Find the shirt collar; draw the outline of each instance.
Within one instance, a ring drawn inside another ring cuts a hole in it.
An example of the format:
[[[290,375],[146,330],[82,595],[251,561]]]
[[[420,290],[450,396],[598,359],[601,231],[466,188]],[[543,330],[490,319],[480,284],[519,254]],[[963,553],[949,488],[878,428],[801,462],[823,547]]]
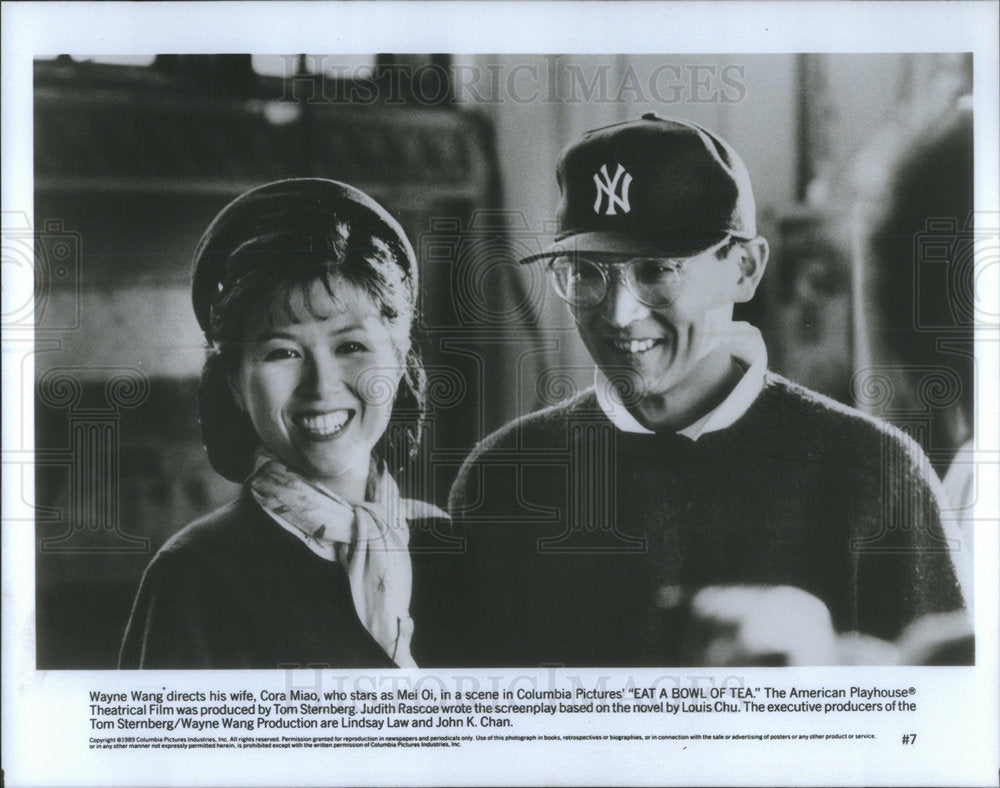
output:
[[[744,322],[736,322],[727,346],[733,359],[745,370],[743,376],[723,402],[693,423],[676,432],[695,441],[703,434],[720,430],[730,426],[743,416],[756,399],[763,387],[767,361],[767,352],[761,333],[756,327]],[[624,432],[644,434],[653,434],[652,430],[646,429],[627,409],[615,388],[599,368],[595,368],[595,387],[598,403],[607,417],[616,427]]]

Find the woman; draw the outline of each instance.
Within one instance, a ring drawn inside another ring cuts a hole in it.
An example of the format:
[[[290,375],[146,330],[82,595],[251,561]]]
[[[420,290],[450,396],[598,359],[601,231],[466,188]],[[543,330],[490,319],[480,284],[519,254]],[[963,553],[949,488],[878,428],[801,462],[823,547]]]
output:
[[[417,296],[417,268],[414,252],[396,221],[370,197],[345,184],[323,179],[295,179],[273,183],[248,192],[223,209],[203,235],[194,257],[193,308],[209,345],[199,393],[202,432],[211,463],[225,478],[245,484],[235,502],[186,527],[163,546],[144,574],[122,646],[119,667],[163,668],[393,667],[414,665],[409,646],[413,625],[409,613],[411,582],[408,518],[445,516],[433,506],[401,499],[386,462],[408,458],[418,439],[423,400],[423,372],[409,338]],[[392,419],[395,405],[404,419]]]

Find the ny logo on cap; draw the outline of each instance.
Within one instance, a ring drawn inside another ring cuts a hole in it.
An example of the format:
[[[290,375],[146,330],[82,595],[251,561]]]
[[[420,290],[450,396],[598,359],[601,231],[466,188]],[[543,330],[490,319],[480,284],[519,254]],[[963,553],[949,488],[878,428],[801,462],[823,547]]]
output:
[[[616,215],[616,207],[621,208],[623,213],[630,213],[629,190],[633,177],[625,170],[623,166],[619,163],[613,178],[609,177],[606,165],[602,165],[599,172],[593,175],[594,182],[597,188],[597,193],[593,209],[595,213],[600,213],[602,201],[602,196],[607,195],[607,202],[606,215]]]

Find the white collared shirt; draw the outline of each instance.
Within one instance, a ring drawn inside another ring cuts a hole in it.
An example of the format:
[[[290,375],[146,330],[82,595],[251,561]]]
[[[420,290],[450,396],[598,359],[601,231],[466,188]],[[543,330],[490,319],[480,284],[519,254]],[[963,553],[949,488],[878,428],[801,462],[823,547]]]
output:
[[[727,347],[732,357],[745,371],[739,382],[720,404],[693,423],[676,432],[695,441],[703,434],[723,429],[732,425],[748,410],[762,390],[767,363],[767,352],[761,333],[756,327],[744,322],[732,323],[732,332],[729,342],[722,347]],[[654,432],[641,425],[623,403],[615,388],[599,368],[595,368],[595,386],[598,403],[609,420],[620,430],[631,433],[650,434]]]

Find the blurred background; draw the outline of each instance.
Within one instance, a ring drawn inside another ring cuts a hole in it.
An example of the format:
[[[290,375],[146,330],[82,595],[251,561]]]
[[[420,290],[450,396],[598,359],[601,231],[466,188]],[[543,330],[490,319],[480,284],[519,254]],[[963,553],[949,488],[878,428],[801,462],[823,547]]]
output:
[[[422,276],[420,341],[429,376],[431,414],[421,456],[400,480],[405,493],[443,504],[457,468],[474,443],[512,418],[557,401],[590,384],[593,367],[562,304],[549,292],[541,264],[519,268],[515,261],[551,240],[558,195],[553,169],[560,150],[584,131],[651,112],[700,122],[728,140],[742,155],[753,179],[762,234],[772,243],[772,260],[757,297],[738,315],[762,328],[773,370],[839,400],[894,421],[922,444],[939,476],[969,470],[954,484],[956,517],[972,510],[971,460],[959,461],[973,433],[972,122],[964,100],[972,85],[972,57],[961,54],[798,55],[427,55],[160,56],[145,58],[60,57],[36,61],[34,79],[36,390],[37,663],[39,668],[112,668],[141,572],[160,545],[182,526],[230,499],[237,489],[212,472],[201,446],[194,398],[204,347],[190,304],[190,260],[199,235],[222,206],[248,188],[279,178],[312,175],[347,181],[373,195],[400,219],[419,254]]]

